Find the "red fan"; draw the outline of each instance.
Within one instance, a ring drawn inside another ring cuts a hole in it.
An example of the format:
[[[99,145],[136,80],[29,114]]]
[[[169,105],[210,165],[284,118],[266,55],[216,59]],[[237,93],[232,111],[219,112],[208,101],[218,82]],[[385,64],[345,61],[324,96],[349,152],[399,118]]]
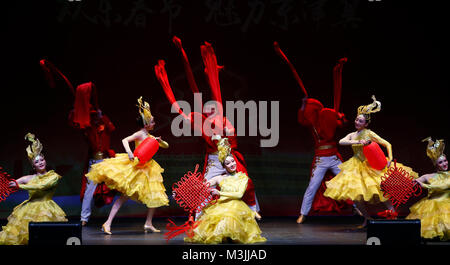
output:
[[[18,186],[17,182],[13,179],[8,178],[11,176],[9,174],[1,170],[3,170],[0,166],[0,202],[1,202],[7,198],[10,194],[18,190]],[[10,187],[9,184],[12,181],[16,182],[16,186],[14,187]]]
[[[211,195],[211,189],[208,182],[207,183],[199,171],[197,172],[199,165],[197,164],[194,172],[188,171],[181,180],[173,184],[172,189],[174,194],[174,198],[179,206],[185,209],[185,211],[189,212],[189,218],[187,222],[181,226],[176,226],[174,222],[169,219],[169,223],[166,226],[169,231],[165,235],[167,241],[176,236],[185,232],[190,237],[194,236],[193,231],[198,225],[200,223],[194,221],[194,214],[201,212],[204,207],[210,204],[214,204],[216,202],[216,198]]]
[[[414,181],[414,177],[409,174],[406,170],[396,165],[396,161],[394,159],[394,167],[390,167],[386,173],[381,177],[382,180],[380,186],[384,196],[390,200],[396,209],[402,204],[406,203],[412,196],[419,196],[422,191],[421,186]],[[398,214],[394,211],[385,211],[377,214],[380,216],[390,219],[394,219]]]

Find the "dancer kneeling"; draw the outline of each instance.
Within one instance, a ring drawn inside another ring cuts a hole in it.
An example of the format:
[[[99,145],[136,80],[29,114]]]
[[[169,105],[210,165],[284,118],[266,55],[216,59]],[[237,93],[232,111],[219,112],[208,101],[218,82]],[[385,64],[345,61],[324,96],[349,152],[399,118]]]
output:
[[[421,237],[431,239],[437,237],[444,241],[450,239],[450,173],[448,170],[448,161],[443,152],[444,150],[444,144],[443,140],[438,140],[434,143],[430,137],[423,141],[428,141],[427,154],[437,169],[437,173],[426,174],[415,180],[422,186],[428,189],[428,196],[415,203],[410,209],[410,213],[405,219],[421,219]]]
[[[156,208],[162,206],[167,206],[169,202],[163,183],[163,178],[161,174],[165,171],[155,160],[151,159],[144,163],[140,163],[138,159],[134,157],[129,145],[129,142],[135,141],[136,149],[146,138],[151,137],[158,141],[159,147],[168,148],[168,143],[164,141],[159,137],[155,137],[149,134],[149,131],[153,129],[155,125],[154,117],[151,114],[149,105],[146,101],[142,102],[142,97],[138,99],[140,115],[138,119],[142,127],[139,131],[123,139],[122,142],[127,153],[119,153],[113,158],[106,159],[99,163],[92,165],[91,171],[86,176],[95,183],[100,183],[104,182],[108,187],[122,193],[121,197],[115,201],[107,220],[102,226],[102,231],[107,234],[111,234],[110,227],[113,220],[118,211],[124,203],[129,199],[141,202],[149,208],[146,221],[144,227],[144,231],[161,232],[152,225],[152,219]]]
[[[29,237],[28,230],[29,222],[67,222],[64,211],[52,200],[58,181],[62,177],[52,170],[47,171],[46,166],[46,161],[42,153],[43,146],[33,134],[28,133],[25,138],[33,143],[26,149],[29,160],[36,172],[36,174],[24,176],[20,178],[15,182],[11,182],[10,186],[18,185],[20,189],[28,190],[29,194],[29,199],[16,206],[11,214],[8,218],[8,224],[4,226],[0,234],[0,245],[21,245],[28,244]]]
[[[217,176],[208,180],[210,186],[219,185],[220,191],[213,189],[211,194],[220,196],[217,202],[204,208],[202,214],[198,220],[200,224],[194,229],[194,236],[191,238],[188,237],[184,239],[187,242],[210,244],[226,243],[227,242],[250,244],[251,243],[265,242],[267,239],[261,236],[261,231],[255,219],[255,212],[249,208],[247,204],[241,200],[246,189],[248,181],[247,174],[240,172],[236,172],[236,162],[229,152],[229,148],[227,138],[223,138],[219,143],[219,160],[227,170],[227,174]]]

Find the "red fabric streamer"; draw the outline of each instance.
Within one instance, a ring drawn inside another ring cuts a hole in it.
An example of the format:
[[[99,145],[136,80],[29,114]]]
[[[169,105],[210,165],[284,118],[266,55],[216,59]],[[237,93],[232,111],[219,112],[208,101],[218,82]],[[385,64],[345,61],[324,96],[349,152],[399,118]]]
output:
[[[398,213],[392,210],[385,210],[385,211],[377,213],[378,216],[383,217],[387,219],[391,219],[392,220],[397,218],[398,214]]]
[[[182,46],[181,40],[178,37],[174,36],[173,39],[173,41],[176,46],[180,51],[182,55],[183,61],[183,63],[188,81],[190,88],[191,89],[193,93],[199,93],[199,91],[196,83],[195,80],[188,58]]]
[[[345,57],[341,58],[333,69],[333,77],[334,97],[334,109],[337,113],[339,111],[341,99],[342,87],[342,74],[343,64],[349,60]]]
[[[172,107],[176,109],[186,120],[189,120],[189,118],[181,109],[176,101],[171,87],[168,78],[167,73],[165,69],[165,61],[163,60],[158,60],[158,64],[156,65],[155,66],[155,73],[158,80],[163,88],[164,91],[167,98],[172,105]]]
[[[79,128],[83,129],[90,126],[90,111],[92,107],[90,100],[91,96],[91,92],[93,88],[93,82],[89,82],[80,85],[77,87],[76,92],[74,106],[74,114],[73,119],[74,123],[79,125]]]
[[[41,60],[40,61],[40,65],[43,70],[44,70],[46,78],[49,83],[50,87],[55,88],[56,84],[52,72],[54,72],[58,75],[63,79],[70,89],[73,95],[75,95],[75,91],[73,86],[66,76],[57,68],[50,62],[47,60],[43,59]]]
[[[381,177],[382,180],[380,186],[384,197],[388,198],[396,209],[402,204],[406,203],[410,197],[415,196],[419,196],[422,191],[421,186],[414,181],[414,177],[409,174],[406,170],[396,165],[396,161],[394,159],[394,167],[390,167],[386,173]],[[390,216],[394,213],[381,212],[383,213],[378,213],[378,215],[383,216]]]
[[[222,104],[221,92],[220,88],[219,77],[219,72],[224,66],[218,66],[216,56],[213,48],[210,43],[206,42],[205,41],[205,45],[201,45],[201,53],[205,67],[205,73],[207,76],[208,82],[210,86],[212,93],[212,98],[219,103]],[[220,116],[223,113],[219,113]]]
[[[308,94],[304,86],[302,81],[299,76],[295,68],[292,64],[287,57],[280,48],[278,42],[274,42],[274,46],[275,50],[280,57],[287,63],[291,70],[293,74],[295,79],[301,88],[306,98],[307,96],[308,98]]]
[[[166,229],[169,231],[165,233],[166,241],[167,241],[181,234],[186,233],[187,236],[191,238],[195,235],[194,234],[193,230],[202,222],[200,221],[194,221],[193,216],[191,215],[186,223],[180,226],[178,226],[170,219],[168,219],[169,223],[166,225]]]
[[[173,184],[172,189],[174,194],[174,198],[178,205],[188,212],[189,212],[189,218],[187,222],[181,226],[177,226],[172,220],[168,219],[169,222],[166,227],[169,231],[165,235],[167,241],[176,236],[185,232],[189,237],[193,237],[193,229],[198,226],[199,222],[194,222],[193,215],[196,213],[201,212],[204,207],[210,204],[214,204],[216,202],[215,198],[211,194],[211,189],[208,182],[206,182],[200,172],[197,172],[199,165],[197,164],[194,172],[188,171],[181,179],[181,180]]]
[[[17,191],[19,186],[15,179],[11,179],[9,178],[10,176],[8,173],[3,171],[2,167],[0,167],[0,202],[1,202],[6,199],[9,195]],[[16,185],[17,186],[12,187],[8,186],[11,181],[14,181]]]

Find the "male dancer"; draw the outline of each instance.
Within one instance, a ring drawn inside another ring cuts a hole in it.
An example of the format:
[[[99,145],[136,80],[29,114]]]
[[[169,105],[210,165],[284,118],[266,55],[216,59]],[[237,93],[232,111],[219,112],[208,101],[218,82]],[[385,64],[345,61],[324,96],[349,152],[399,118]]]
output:
[[[302,105],[298,112],[298,123],[309,128],[313,136],[315,144],[315,149],[313,161],[311,167],[311,174],[310,181],[303,198],[300,215],[296,223],[303,223],[306,217],[311,211],[322,212],[340,211],[351,202],[338,202],[322,195],[326,188],[325,183],[340,172],[339,166],[342,162],[342,158],[337,149],[335,134],[337,128],[343,127],[345,120],[344,114],[339,112],[342,83],[341,77],[343,64],[347,61],[347,58],[341,58],[333,70],[334,92],[334,109],[324,108],[321,102],[313,98],[309,98],[301,80],[293,66],[279,47],[278,43],[274,42],[274,46],[276,51],[290,67],[293,73],[295,78],[304,92],[305,96],[302,101]]]
[[[88,152],[89,159],[85,168],[85,173],[89,170],[92,165],[101,161],[106,158],[115,156],[115,152],[110,147],[110,140],[111,134],[115,129],[115,127],[108,117],[102,113],[98,106],[97,93],[96,86],[91,82],[81,84],[74,90],[73,86],[63,73],[50,62],[46,60],[41,60],[41,65],[45,72],[51,88],[55,86],[53,74],[57,74],[62,78],[72,91],[75,97],[74,108],[69,114],[69,125],[74,128],[81,130],[86,138],[89,147]],[[99,208],[112,202],[114,198],[115,192],[110,190],[104,183],[100,184],[96,184],[86,178],[83,173],[80,197],[82,203],[81,218],[82,226],[86,225],[91,214],[91,207],[93,202]]]

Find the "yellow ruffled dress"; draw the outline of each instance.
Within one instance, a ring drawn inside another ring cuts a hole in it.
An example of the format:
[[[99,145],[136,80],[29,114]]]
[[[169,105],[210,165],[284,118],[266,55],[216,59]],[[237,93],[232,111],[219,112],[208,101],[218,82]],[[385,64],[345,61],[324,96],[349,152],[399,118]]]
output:
[[[138,201],[144,204],[149,208],[153,208],[170,205],[163,182],[162,174],[165,170],[153,159],[141,165],[136,157],[132,162],[126,153],[118,153],[114,158],[104,159],[102,162],[92,165],[90,172],[85,176],[96,183],[105,183],[111,189],[116,190],[129,197],[133,200]],[[168,144],[162,140],[159,144],[161,148],[168,148]],[[136,142],[136,148],[140,143]],[[148,137],[154,137],[150,135]]]
[[[442,240],[450,240],[450,171],[445,172],[439,172],[429,180],[429,184],[428,186],[429,192],[427,197],[422,199],[410,207],[410,213],[405,219],[421,219],[421,237],[430,239],[438,237]]]
[[[62,222],[67,221],[65,213],[52,199],[54,193],[58,182],[61,176],[51,170],[45,174],[35,176],[26,184],[20,184],[19,187],[29,191],[29,199],[23,202],[19,205],[15,207],[12,213],[8,218],[8,224],[2,227],[2,231],[0,233],[0,245],[21,245],[28,244],[29,237],[28,232],[28,226],[29,222]]]
[[[183,239],[185,242],[209,244],[217,244],[225,242],[229,239],[236,243],[250,244],[252,243],[265,242],[267,239],[261,236],[261,231],[255,219],[255,213],[241,199],[247,187],[248,179],[246,174],[239,172],[224,179],[219,183],[220,189],[220,197],[216,203],[203,209],[203,213],[199,219],[200,224],[194,229],[194,236],[191,238],[187,237]]]
[[[353,157],[338,166],[341,170],[339,174],[329,181],[326,182],[326,189],[324,195],[335,200],[345,200],[349,199],[353,201],[365,201],[371,203],[383,202],[388,200],[380,189],[381,177],[387,172],[388,168],[386,167],[381,170],[376,170],[369,165],[363,153],[363,144],[351,145],[354,153]],[[356,138],[356,140],[371,140],[385,146],[388,151],[389,156],[388,160],[392,160],[392,153],[391,144],[377,135],[372,131],[364,128]],[[416,179],[419,175],[409,167],[405,166],[400,163],[396,163],[397,167],[401,167],[404,169]],[[394,163],[392,162],[390,166],[393,167]]]

